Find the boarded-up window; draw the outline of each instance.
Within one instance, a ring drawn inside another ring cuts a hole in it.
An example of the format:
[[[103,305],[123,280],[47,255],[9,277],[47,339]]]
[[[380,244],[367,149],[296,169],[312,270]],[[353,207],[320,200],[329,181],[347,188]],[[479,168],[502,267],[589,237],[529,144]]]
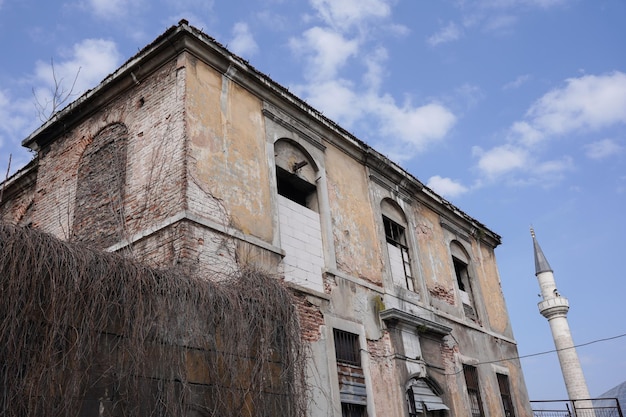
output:
[[[73,228],[73,238],[89,243],[96,247],[105,248],[119,241],[122,236],[124,220],[124,189],[126,181],[126,159],[128,135],[127,128],[121,124],[112,124],[101,130],[86,148],[79,162]]]

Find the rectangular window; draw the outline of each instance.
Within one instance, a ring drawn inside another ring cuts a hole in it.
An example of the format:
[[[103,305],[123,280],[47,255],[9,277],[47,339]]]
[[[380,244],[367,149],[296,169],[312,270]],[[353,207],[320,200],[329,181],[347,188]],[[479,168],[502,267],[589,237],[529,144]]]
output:
[[[341,403],[342,411],[342,417],[367,417],[366,407],[364,405],[345,403]]]
[[[501,397],[504,411],[504,417],[515,417],[515,414],[513,406],[509,383],[507,375],[497,373],[497,378]]]
[[[361,366],[361,359],[359,343],[359,335],[336,329],[334,329],[334,335],[336,359],[338,364],[344,364],[356,366]]]
[[[397,249],[389,251],[390,262],[391,262],[392,275],[397,274],[402,274],[406,284],[407,289],[414,291],[414,283],[411,271],[410,260],[405,233],[405,228],[387,217],[383,216],[383,221],[387,243]],[[396,269],[399,269],[403,272],[396,271]]]
[[[463,365],[463,369],[467,390],[468,395],[470,403],[470,411],[472,417],[484,417],[484,414],[480,394],[478,375],[476,367],[469,365]]]

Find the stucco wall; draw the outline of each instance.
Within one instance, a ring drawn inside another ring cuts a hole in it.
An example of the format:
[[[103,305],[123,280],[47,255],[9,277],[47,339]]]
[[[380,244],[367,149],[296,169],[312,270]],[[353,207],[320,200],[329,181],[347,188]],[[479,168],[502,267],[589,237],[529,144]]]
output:
[[[382,285],[381,267],[381,250],[373,211],[368,188],[368,180],[364,166],[334,147],[328,147],[326,153],[329,203],[331,212],[332,228],[338,269],[343,272]]]
[[[234,82],[226,75],[222,75],[204,63],[187,55],[186,62],[187,72],[186,103],[189,149],[189,209],[199,215],[230,224],[241,231],[271,242],[273,234],[270,202],[269,173],[267,162],[261,101]],[[226,209],[221,211],[221,218],[216,218],[219,211],[214,208],[220,205]]]

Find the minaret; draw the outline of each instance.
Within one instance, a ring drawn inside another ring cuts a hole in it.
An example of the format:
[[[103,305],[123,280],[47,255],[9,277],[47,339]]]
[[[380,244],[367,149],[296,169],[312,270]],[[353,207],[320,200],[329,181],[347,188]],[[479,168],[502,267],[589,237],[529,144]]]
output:
[[[559,294],[556,287],[553,272],[538,243],[533,229],[531,227],[531,235],[533,240],[536,275],[541,291],[542,301],[538,303],[539,311],[549,322],[560,364],[569,399],[578,408],[592,408],[591,401],[575,401],[578,400],[588,400],[590,396],[573,341],[567,319],[567,315],[569,308],[569,303],[567,299]]]

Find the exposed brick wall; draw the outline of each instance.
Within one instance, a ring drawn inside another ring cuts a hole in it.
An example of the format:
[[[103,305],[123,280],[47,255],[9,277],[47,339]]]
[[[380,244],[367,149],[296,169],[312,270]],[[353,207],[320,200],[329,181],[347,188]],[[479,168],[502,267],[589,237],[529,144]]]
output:
[[[454,290],[443,286],[436,283],[432,288],[429,288],[429,292],[432,297],[442,300],[451,305],[455,305],[455,299]]]
[[[124,191],[126,180],[126,167],[128,132],[127,128],[123,124],[118,123],[107,126],[95,136],[93,140],[86,148],[79,162],[73,228],[73,237],[79,240],[90,243],[96,247],[105,248],[119,241],[123,237],[124,213]]]
[[[21,225],[28,225],[31,221],[32,210],[34,201],[34,197],[37,173],[36,160],[32,166],[26,167],[24,172],[18,173],[11,179],[0,185],[0,192],[2,196],[0,203],[0,220],[10,224]]]
[[[123,225],[125,237],[130,236],[182,210],[184,206],[185,181],[184,106],[184,70],[178,69],[172,61],[130,89],[121,92],[113,101],[98,109],[85,120],[74,126],[68,126],[66,131],[39,152],[37,179],[30,218],[34,226],[63,238],[77,237],[102,247],[117,242],[120,232],[114,225],[113,216],[106,217],[98,208],[108,205],[111,197],[104,194],[115,183],[115,195],[123,194],[124,205],[117,210],[118,224]],[[119,147],[120,127],[126,126],[126,157],[121,157],[123,147]],[[125,158],[125,169],[111,167],[111,161],[121,162]],[[97,201],[89,202],[88,195],[94,195]],[[125,179],[116,174],[120,170],[125,172]],[[87,186],[84,180],[97,182]],[[98,238],[89,238],[95,234]]]
[[[324,323],[324,317],[319,307],[311,303],[304,294],[295,291],[296,304],[298,311],[302,333],[302,340],[310,343],[318,341],[321,335],[320,328]]]

